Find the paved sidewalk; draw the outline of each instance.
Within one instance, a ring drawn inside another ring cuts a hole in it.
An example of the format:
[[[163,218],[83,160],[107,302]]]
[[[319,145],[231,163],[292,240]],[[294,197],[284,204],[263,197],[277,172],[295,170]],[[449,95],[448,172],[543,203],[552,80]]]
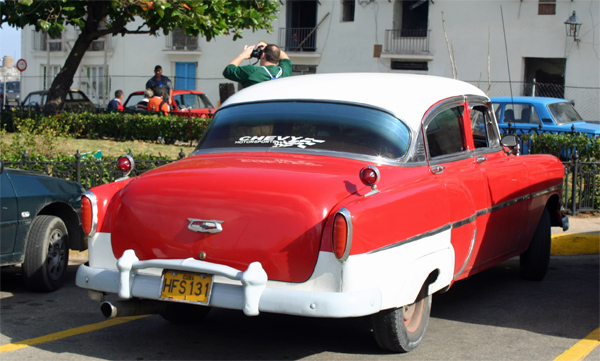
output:
[[[600,254],[600,216],[595,216],[587,214],[582,214],[575,216],[569,216],[569,222],[570,226],[568,230],[564,231],[558,227],[552,227],[552,246],[551,251],[552,255],[575,255],[596,254]]]

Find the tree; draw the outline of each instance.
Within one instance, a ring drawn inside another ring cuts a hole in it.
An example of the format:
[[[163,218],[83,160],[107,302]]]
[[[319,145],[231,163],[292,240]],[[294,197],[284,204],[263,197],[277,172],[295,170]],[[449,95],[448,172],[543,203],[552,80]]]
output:
[[[52,36],[59,36],[66,26],[71,25],[78,29],[80,33],[61,70],[51,84],[44,111],[51,112],[61,109],[76,72],[86,51],[95,40],[105,35],[113,35],[142,34],[157,35],[161,32],[166,35],[175,28],[181,28],[184,33],[191,36],[203,36],[208,41],[217,36],[233,34],[233,40],[241,38],[241,32],[245,29],[272,31],[272,22],[276,17],[279,5],[278,0],[153,0],[94,0],[76,1],[62,0],[44,1],[22,0],[4,0],[0,5],[0,26],[5,23],[14,27],[34,26],[37,31],[45,32]],[[128,28],[136,18],[143,19],[143,24],[132,29]]]

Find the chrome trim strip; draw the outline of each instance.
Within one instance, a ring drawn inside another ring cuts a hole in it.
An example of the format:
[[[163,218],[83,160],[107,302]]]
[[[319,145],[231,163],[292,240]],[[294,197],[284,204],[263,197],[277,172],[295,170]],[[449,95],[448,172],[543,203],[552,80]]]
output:
[[[89,190],[85,192],[82,195],[89,199],[92,207],[92,223],[90,231],[90,234],[86,235],[88,237],[93,237],[95,234],[97,230],[98,222],[98,211],[97,198],[94,193]]]
[[[469,252],[462,266],[458,272],[454,275],[453,279],[456,280],[458,276],[460,276],[465,269],[468,263],[469,262],[473,252],[477,234],[477,229],[475,229],[470,245]]]
[[[478,214],[475,214],[465,219],[455,222],[452,223],[452,227],[450,228],[458,228],[470,223],[476,221],[477,215]]]
[[[383,247],[366,253],[368,254],[372,254],[387,250],[403,245],[425,238],[432,236],[436,234],[441,233],[448,230],[452,228],[450,224],[448,224],[433,230],[423,233],[392,244]]]
[[[467,218],[440,227],[435,229],[406,239],[374,250],[366,253],[371,254],[387,250],[409,243],[416,241],[423,238],[429,237],[447,230],[449,229],[458,228],[475,221],[479,217],[484,215],[501,209],[509,206],[556,190],[562,188],[562,184],[548,188],[545,190],[526,195],[504,202],[486,209],[479,210],[473,215]]]
[[[540,196],[544,194],[549,193],[562,188],[562,184],[560,184],[544,190],[537,192],[534,193],[530,196],[533,198]]]
[[[528,194],[523,196],[504,202],[491,207],[491,212],[496,211],[501,209],[515,204],[529,199],[531,198],[531,194]]]
[[[352,242],[353,228],[351,213],[347,208],[343,207],[336,213],[341,215],[345,218],[347,226],[347,233],[346,246],[344,254],[338,260],[342,262],[346,260],[349,256],[351,249]],[[333,241],[333,231],[332,233],[332,243]],[[333,217],[334,221],[335,221],[335,216]],[[333,243],[332,246],[333,249]]]

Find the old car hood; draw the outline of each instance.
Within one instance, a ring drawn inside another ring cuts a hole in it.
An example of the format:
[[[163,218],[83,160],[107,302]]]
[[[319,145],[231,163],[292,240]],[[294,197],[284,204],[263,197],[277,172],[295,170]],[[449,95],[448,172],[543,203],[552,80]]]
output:
[[[298,283],[309,278],[316,262],[326,217],[339,202],[364,188],[357,175],[366,162],[319,156],[256,153],[252,155],[238,153],[225,155],[206,155],[192,156],[149,172],[133,180],[122,190],[114,219],[112,236],[113,248],[118,258],[125,249],[134,249],[139,259],[169,258],[180,259],[192,257],[245,270],[250,263],[259,261],[271,279]]]

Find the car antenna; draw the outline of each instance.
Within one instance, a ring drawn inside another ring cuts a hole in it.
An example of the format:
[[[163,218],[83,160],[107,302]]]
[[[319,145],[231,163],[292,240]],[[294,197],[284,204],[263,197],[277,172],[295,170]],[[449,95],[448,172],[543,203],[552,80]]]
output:
[[[511,105],[512,103],[514,108],[513,97],[512,86],[511,75],[510,70],[508,53],[507,42],[506,34],[505,29],[505,25],[504,21],[502,5],[500,5],[501,14],[503,29],[506,56],[508,73],[509,83],[510,92],[511,100]]]

